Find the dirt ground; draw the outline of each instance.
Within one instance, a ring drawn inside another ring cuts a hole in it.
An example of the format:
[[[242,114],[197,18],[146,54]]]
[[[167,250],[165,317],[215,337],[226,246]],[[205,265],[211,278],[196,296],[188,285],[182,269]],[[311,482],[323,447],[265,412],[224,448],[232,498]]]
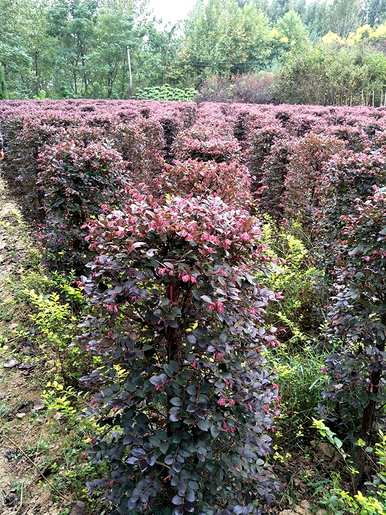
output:
[[[17,206],[9,196],[6,186],[0,177],[0,515],[18,514],[29,515],[57,515],[62,512],[53,501],[53,490],[45,464],[44,450],[46,445],[48,420],[44,414],[40,388],[35,378],[39,366],[26,344],[20,348],[13,340],[18,325],[17,320],[23,313],[18,312],[18,307],[13,297],[12,289],[25,269],[28,255],[31,251],[31,243],[28,236],[28,229]]]

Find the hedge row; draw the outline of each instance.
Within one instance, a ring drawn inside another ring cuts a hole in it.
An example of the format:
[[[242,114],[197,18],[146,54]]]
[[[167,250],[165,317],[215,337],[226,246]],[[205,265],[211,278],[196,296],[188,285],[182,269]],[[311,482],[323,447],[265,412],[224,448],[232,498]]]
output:
[[[173,513],[258,513],[258,496],[268,501],[277,487],[264,460],[269,447],[272,418],[279,406],[276,387],[265,369],[259,349],[277,344],[275,332],[265,328],[265,309],[276,297],[258,284],[256,278],[270,259],[261,241],[259,221],[254,216],[268,213],[279,223],[300,222],[311,252],[326,272],[331,289],[326,334],[330,342],[342,341],[341,350],[329,359],[325,414],[338,434],[353,441],[360,436],[370,443],[381,414],[386,329],[385,268],[385,231],[386,109],[175,103],[136,101],[51,101],[45,102],[1,102],[0,121],[7,155],[1,170],[54,257],[56,267],[72,266],[83,272],[88,261],[92,274],[82,282],[95,310],[86,322],[84,338],[89,349],[102,358],[107,374],[92,373],[86,380],[102,388],[92,407],[121,431],[117,433],[104,432],[94,449],[95,459],[110,461],[110,478],[105,482],[111,503],[122,512],[159,512],[173,505]],[[113,375],[117,369],[122,372],[119,380]]]
[[[142,169],[135,162],[142,153],[157,151],[167,160],[191,158],[195,159],[223,161],[236,160],[248,160],[252,170],[258,175],[260,166],[276,140],[286,137],[294,141],[311,133],[321,134],[343,140],[347,148],[356,151],[364,151],[382,146],[382,134],[386,124],[385,110],[380,109],[304,107],[284,106],[263,106],[235,104],[201,104],[169,102],[121,101],[61,101],[29,102],[3,101],[0,106],[0,122],[8,148],[8,159],[5,173],[11,179],[25,173],[26,168],[35,166],[37,156],[43,145],[62,141],[70,129],[78,128],[96,131],[86,136],[96,141],[107,137],[111,146],[122,153],[130,168]]]

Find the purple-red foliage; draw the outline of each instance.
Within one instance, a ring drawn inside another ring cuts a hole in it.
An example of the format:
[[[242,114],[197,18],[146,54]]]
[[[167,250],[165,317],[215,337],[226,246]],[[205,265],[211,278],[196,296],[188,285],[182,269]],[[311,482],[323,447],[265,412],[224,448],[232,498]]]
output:
[[[240,144],[232,134],[228,134],[217,127],[196,126],[192,128],[182,131],[177,137],[172,147],[172,154],[177,160],[194,159],[205,161],[225,162],[240,158]]]
[[[276,345],[275,335],[264,324],[265,306],[275,295],[257,284],[253,272],[263,269],[268,258],[260,241],[260,225],[247,211],[231,208],[218,197],[172,197],[162,205],[153,197],[132,191],[132,200],[121,210],[109,211],[88,224],[90,248],[95,254],[89,279],[84,279],[85,289],[95,307],[94,316],[88,319],[83,338],[89,349],[98,354],[103,361],[105,373],[99,368],[87,379],[103,388],[92,404],[103,427],[93,452],[96,460],[109,464],[110,477],[97,485],[105,485],[114,507],[125,498],[128,512],[160,512],[167,508],[173,513],[217,511],[255,513],[263,499],[269,499],[273,485],[269,470],[263,461],[271,443],[268,434],[278,403],[278,392],[267,372],[261,352],[265,346]],[[118,365],[122,372],[120,381],[114,376]]]
[[[218,163],[214,161],[205,162],[194,160],[187,160],[185,161],[178,161],[171,165],[167,165],[162,172],[155,180],[155,186],[160,193],[177,195],[205,197],[209,195],[214,195],[219,197],[231,206],[246,207],[250,207],[252,202],[251,189],[251,180],[248,168],[236,161],[224,163]]]
[[[259,210],[262,213],[269,213],[275,220],[280,220],[283,216],[285,205],[283,201],[285,190],[285,182],[287,175],[288,167],[294,147],[294,141],[289,138],[278,139],[273,145],[270,152],[263,162],[260,183],[260,187],[255,193]]]
[[[40,194],[40,206],[44,214],[44,232],[47,246],[55,253],[59,252],[66,255],[70,259],[81,260],[79,255],[84,249],[82,226],[89,217],[99,214],[101,203],[117,204],[122,194],[127,178],[126,166],[118,152],[100,143],[92,142],[88,144],[79,139],[77,142],[71,140],[56,144],[43,147],[38,156],[38,174],[36,184],[37,190]]]
[[[140,117],[129,124],[121,123],[113,126],[109,135],[112,140],[114,146],[120,153],[131,173],[133,180],[137,182],[144,181],[149,181],[154,176],[160,172],[165,162],[163,155],[165,144],[162,127],[160,123]]]
[[[264,308],[273,295],[255,283],[253,264],[263,268],[266,257],[259,241],[258,225],[248,212],[256,206],[251,201],[251,185],[259,209],[276,217],[300,220],[312,242],[312,254],[336,282],[336,293],[330,302],[330,332],[335,343],[338,336],[344,347],[328,361],[331,384],[326,394],[328,414],[341,429],[367,438],[376,426],[380,407],[385,330],[385,233],[382,225],[385,211],[383,184],[385,180],[386,109],[304,106],[278,106],[242,104],[72,100],[66,101],[0,101],[0,128],[5,140],[5,159],[1,165],[3,174],[33,220],[45,223],[45,240],[63,262],[62,250],[66,250],[83,265],[86,258],[82,226],[86,218],[106,213],[89,224],[91,252],[95,255],[86,289],[96,309],[86,337],[89,347],[101,353],[107,367],[103,378],[97,370],[91,378],[113,387],[96,399],[98,409],[123,430],[95,444],[95,453],[110,460],[111,479],[108,485],[115,504],[127,496],[124,510],[160,512],[174,504],[175,513],[194,510],[245,513],[256,511],[255,494],[267,495],[268,486],[260,457],[268,450],[268,431],[277,396],[259,353],[261,345],[275,343],[275,338],[264,326]],[[116,379],[115,363],[125,370],[124,381]]]
[[[287,218],[294,219],[301,222],[307,229],[313,220],[315,210],[319,204],[319,200],[316,193],[318,185],[322,178],[324,164],[333,156],[345,148],[344,143],[336,138],[310,133],[293,145],[293,150],[289,161],[287,174],[285,180],[285,193],[283,199],[284,210]]]
[[[329,417],[344,436],[348,435],[354,438],[360,436],[370,443],[384,420],[385,393],[384,389],[385,375],[386,307],[386,190],[375,187],[375,191],[365,199],[357,199],[351,213],[342,217],[341,243],[339,261],[340,266],[336,270],[335,294],[331,301],[329,313],[330,334],[333,339],[340,338],[343,343],[342,347],[328,359],[329,387],[325,394],[327,402],[324,414]]]
[[[346,125],[342,126],[332,126],[327,129],[325,133],[340,139],[346,143],[346,147],[354,152],[361,152],[370,146],[370,140],[367,134],[362,128],[358,127],[353,127]]]
[[[322,241],[326,245],[331,248],[331,245],[339,243],[342,226],[341,216],[352,213],[357,199],[365,200],[373,191],[373,187],[385,184],[386,178],[386,154],[385,149],[379,149],[374,151],[358,152],[351,150],[344,150],[331,157],[324,167],[322,175],[317,187],[316,195],[318,199],[318,205],[313,222],[314,226],[314,232]]]
[[[261,187],[262,177],[264,173],[263,166],[265,160],[270,153],[272,147],[276,141],[284,139],[286,136],[286,131],[278,125],[268,125],[254,132],[251,138],[250,147],[249,167],[250,167],[253,180],[253,188],[255,192]]]
[[[385,144],[386,109],[307,106],[277,106],[242,104],[157,102],[141,101],[68,100],[64,101],[0,101],[0,125],[5,141],[6,158],[2,165],[2,172],[12,187],[23,199],[22,204],[31,219],[44,222],[42,204],[42,190],[37,188],[37,158],[43,147],[71,140],[84,144],[99,143],[118,151],[130,172],[132,185],[146,183],[147,187],[155,187],[155,179],[165,176],[165,162],[172,164],[175,159],[182,163],[193,159],[210,163],[209,176],[214,178],[212,163],[229,163],[229,168],[223,173],[239,176],[234,163],[238,162],[248,166],[252,177],[252,188],[262,210],[267,210],[276,217],[299,218],[308,225],[313,218],[312,229],[319,233],[319,220],[327,220],[324,210],[329,210],[334,204],[338,209],[335,219],[351,209],[352,198],[341,201],[340,195],[346,198],[352,188],[357,192],[363,177],[364,160],[375,161],[374,152],[381,151]],[[352,151],[352,159],[348,165],[334,164],[335,156],[345,155],[345,148]],[[370,179],[365,189],[367,195],[370,186],[382,184],[379,176]],[[202,181],[213,184],[207,189],[220,193],[218,185],[208,179]],[[204,192],[196,180],[192,192]],[[169,189],[172,194],[180,192],[170,182]],[[229,201],[230,197],[227,191],[222,197]],[[344,194],[346,179],[350,186]],[[240,166],[240,175],[245,176],[244,169]],[[180,180],[181,194],[185,187]],[[342,172],[342,167],[347,169],[347,174]]]

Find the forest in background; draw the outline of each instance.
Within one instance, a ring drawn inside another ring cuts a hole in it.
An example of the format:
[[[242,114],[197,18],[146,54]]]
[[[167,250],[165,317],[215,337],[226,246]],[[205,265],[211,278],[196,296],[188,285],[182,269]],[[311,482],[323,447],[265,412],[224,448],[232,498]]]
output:
[[[192,12],[183,22],[173,25],[156,19],[146,0],[0,0],[1,23],[0,28],[0,98],[117,98],[140,97],[145,88],[159,88],[165,85],[185,91],[199,90],[201,100],[236,100],[256,102],[270,102],[383,105],[385,101],[386,81],[386,0],[198,0]]]

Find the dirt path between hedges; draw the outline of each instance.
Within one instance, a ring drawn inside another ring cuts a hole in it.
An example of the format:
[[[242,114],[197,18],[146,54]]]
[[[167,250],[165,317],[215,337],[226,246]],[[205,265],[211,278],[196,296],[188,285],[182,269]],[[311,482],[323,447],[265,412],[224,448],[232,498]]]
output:
[[[28,229],[17,205],[10,197],[6,185],[0,176],[0,514],[5,515],[57,515],[61,512],[54,505],[52,498],[52,488],[45,476],[44,451],[46,444],[47,420],[42,411],[41,391],[35,377],[38,369],[36,359],[28,350],[28,345],[20,348],[19,320],[27,315],[15,299],[14,292],[22,275],[29,266],[30,255],[32,248]]]

